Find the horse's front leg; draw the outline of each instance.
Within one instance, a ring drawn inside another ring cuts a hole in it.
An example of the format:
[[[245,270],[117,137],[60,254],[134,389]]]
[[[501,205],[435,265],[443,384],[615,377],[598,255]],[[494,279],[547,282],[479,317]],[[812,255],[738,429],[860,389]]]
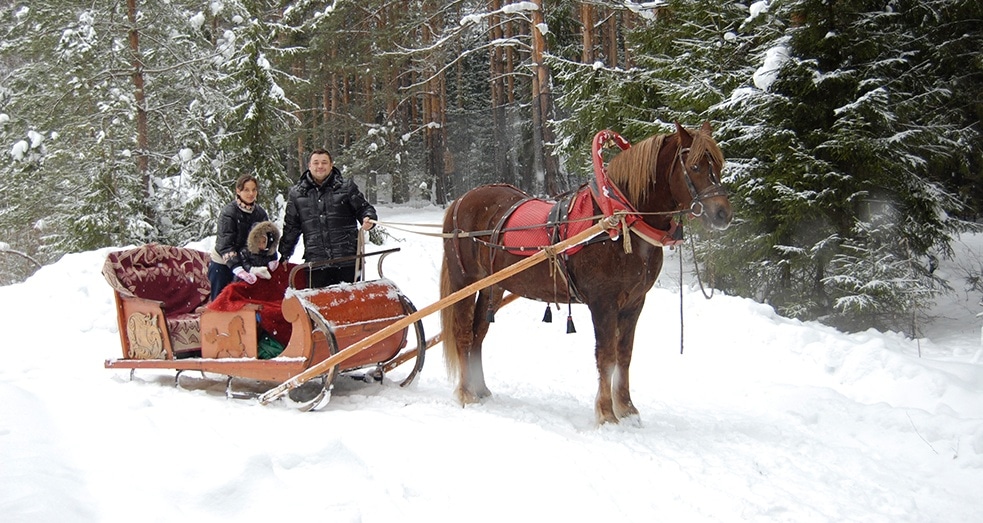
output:
[[[615,315],[602,309],[596,310],[592,308],[592,320],[595,332],[595,356],[598,374],[598,388],[595,400],[595,409],[596,423],[600,425],[606,423],[618,423],[618,418],[614,410],[612,394],[612,385],[617,365],[617,358],[615,349],[617,337],[617,325]]]
[[[642,308],[640,304],[639,306],[622,310],[618,315],[617,324],[618,325],[616,355],[616,362],[612,378],[613,402],[613,410],[619,420],[629,420],[636,425],[640,425],[640,417],[639,412],[632,402],[630,392],[629,368],[631,362],[636,326]]]

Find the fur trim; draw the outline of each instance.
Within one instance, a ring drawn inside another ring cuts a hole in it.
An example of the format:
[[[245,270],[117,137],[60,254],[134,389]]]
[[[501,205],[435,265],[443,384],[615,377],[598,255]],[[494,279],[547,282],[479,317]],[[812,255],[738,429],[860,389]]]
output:
[[[264,254],[275,253],[281,234],[277,226],[271,221],[264,221],[256,224],[250,231],[247,238],[247,248],[250,253],[257,254]],[[268,238],[268,243],[265,249],[260,248],[261,241],[264,237]]]

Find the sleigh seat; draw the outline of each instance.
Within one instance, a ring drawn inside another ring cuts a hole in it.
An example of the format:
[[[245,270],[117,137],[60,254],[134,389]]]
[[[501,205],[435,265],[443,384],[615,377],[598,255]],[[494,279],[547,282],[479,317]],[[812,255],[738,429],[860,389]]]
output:
[[[202,345],[200,318],[210,295],[210,286],[207,275],[210,258],[207,253],[197,250],[150,243],[140,247],[109,253],[103,267],[103,275],[114,291],[119,329],[124,359],[172,359],[200,356]]]

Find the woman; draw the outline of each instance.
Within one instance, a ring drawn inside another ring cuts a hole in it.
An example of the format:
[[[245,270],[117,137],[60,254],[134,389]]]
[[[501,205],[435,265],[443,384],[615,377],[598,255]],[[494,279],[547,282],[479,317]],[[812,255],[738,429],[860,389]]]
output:
[[[258,181],[252,174],[246,174],[239,177],[235,185],[235,199],[224,207],[218,220],[215,245],[211,253],[208,275],[211,287],[211,299],[214,300],[223,289],[236,278],[251,284],[257,282],[257,276],[244,267],[245,261],[241,253],[246,250],[250,232],[256,224],[269,221],[267,212],[256,202],[258,195]],[[278,264],[275,260],[269,263],[269,270],[275,270]]]

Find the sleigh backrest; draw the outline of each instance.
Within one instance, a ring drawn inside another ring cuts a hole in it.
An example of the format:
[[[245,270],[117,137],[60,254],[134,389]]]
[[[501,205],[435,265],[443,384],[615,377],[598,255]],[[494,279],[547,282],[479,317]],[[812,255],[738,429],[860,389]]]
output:
[[[109,253],[103,267],[103,276],[116,291],[125,296],[133,296],[162,302],[164,313],[168,316],[190,313],[207,303],[210,295],[210,286],[207,275],[210,257],[207,253],[193,249],[176,247],[152,243],[140,247]]]

